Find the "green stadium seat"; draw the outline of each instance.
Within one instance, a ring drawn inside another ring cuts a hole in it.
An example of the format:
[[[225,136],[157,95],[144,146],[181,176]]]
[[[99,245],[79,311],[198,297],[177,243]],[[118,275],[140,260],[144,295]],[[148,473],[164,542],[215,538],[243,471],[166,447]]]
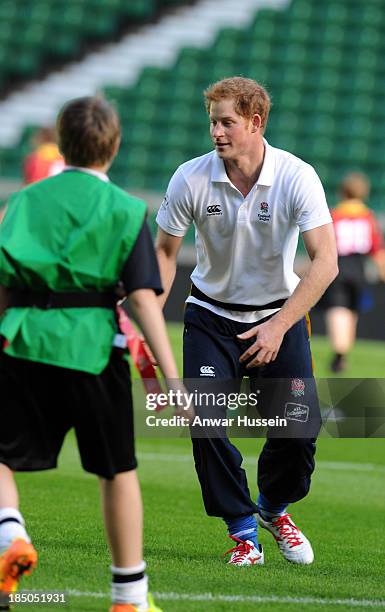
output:
[[[12,22],[17,16],[19,12],[18,7],[14,2],[9,1],[5,1],[0,4],[0,23],[4,24],[8,24]]]
[[[154,155],[152,161],[152,168],[155,174],[157,172],[164,175],[166,181],[168,182],[172,175],[175,171],[179,165],[185,161],[182,151],[168,147],[162,152],[164,153],[160,156],[157,154]]]
[[[325,12],[327,21],[331,24],[331,27],[336,24],[344,26],[349,17],[349,9],[347,5],[343,3],[337,2],[330,2],[325,7]]]
[[[298,0],[290,4],[288,11],[288,16],[290,20],[294,23],[301,22],[308,22],[312,14],[312,4],[306,0]]]
[[[13,70],[18,76],[22,77],[26,77],[37,68],[38,64],[38,53],[28,49],[18,50],[18,52],[13,58]]]
[[[52,20],[53,7],[49,3],[39,0],[30,7],[30,11],[27,17],[29,19],[30,23],[43,25],[46,29],[48,22]]]
[[[370,143],[375,137],[370,121],[370,112],[381,105],[370,100],[380,84],[372,69],[369,75],[365,68],[376,66],[372,49],[377,44],[375,38],[357,55],[357,44],[348,39],[346,32],[347,25],[355,21],[346,2],[327,2],[322,7],[314,1],[294,0],[289,9],[278,13],[269,9],[260,11],[249,29],[241,31],[227,27],[219,33],[210,50],[194,49],[183,49],[171,71],[149,75],[146,70],[138,87],[157,101],[162,147],[160,156],[158,149],[156,160],[150,158],[146,182],[146,186],[164,185],[180,161],[205,152],[211,147],[208,131],[207,118],[202,111],[201,90],[210,82],[231,74],[245,74],[264,82],[272,94],[274,104],[266,136],[272,144],[292,150],[311,163],[319,164],[324,178],[334,190],[336,180],[328,164],[329,160],[342,172],[342,163],[365,164],[370,157]],[[154,111],[146,104],[139,114],[143,120]],[[343,120],[347,112],[352,113],[357,120],[353,129],[348,124],[352,119]],[[174,163],[170,164],[165,152],[174,151]],[[366,105],[362,115],[354,115],[362,105]],[[368,142],[364,145],[357,139],[360,133]],[[359,36],[365,41],[369,34],[365,32]],[[357,70],[357,57],[360,65]]]
[[[121,174],[119,179],[115,179],[122,184],[127,186],[128,189],[146,189],[146,178],[147,176],[145,172],[137,171],[133,170],[129,170],[129,171]]]
[[[119,10],[123,3],[119,0],[88,0],[89,4],[88,5],[90,9],[97,10],[101,9],[106,10],[110,12],[115,12]],[[79,0],[79,4],[83,4],[83,0]]]
[[[155,139],[159,137],[157,133],[156,126],[145,123],[133,123],[130,133],[127,136],[127,141],[133,146],[138,146],[151,147]]]
[[[292,22],[288,21],[287,25],[286,34],[286,41],[289,43],[307,44],[311,44],[311,40],[312,30],[309,24],[305,22]]]
[[[157,106],[154,100],[149,99],[149,100],[144,99],[142,104],[136,106],[132,110],[133,120],[143,123],[149,123],[155,120],[157,113]]]
[[[55,12],[51,14],[49,20],[50,26],[56,29],[57,28],[62,31],[73,31],[73,29],[79,30],[83,30],[83,32],[87,32],[90,27],[90,22],[92,22],[93,16],[86,13],[84,7],[77,5],[73,6],[69,5],[60,12]]]
[[[31,78],[37,75],[41,69],[51,64],[52,60],[70,60],[78,55],[90,41],[114,40],[116,34],[120,33],[122,27],[147,21],[155,17],[165,4],[159,0],[95,0],[3,0],[0,4],[0,72],[4,81],[11,83],[14,78]],[[183,4],[189,0],[172,0],[172,4]],[[25,57],[24,53],[26,46],[32,54],[30,58]]]
[[[130,98],[127,94],[127,90],[123,87],[110,86],[104,88],[104,95],[108,100],[117,104],[122,104]],[[136,96],[131,96],[131,99],[135,97]]]
[[[67,31],[57,32],[54,39],[48,39],[44,44],[43,42],[44,49],[48,50],[54,56],[61,58],[70,57],[68,56],[74,55],[78,52],[80,47],[80,43],[75,34],[71,32],[66,30]]]
[[[20,140],[20,150],[24,153],[22,154],[26,154],[30,151],[31,144],[33,137],[39,129],[39,125],[27,125],[23,130]]]
[[[40,48],[45,35],[45,26],[41,23],[30,23],[29,27],[24,31],[23,40],[23,47],[31,47],[37,51],[40,51]]]
[[[0,46],[3,50],[11,41],[12,39],[12,32],[8,23],[1,23],[0,21]]]
[[[339,88],[341,84],[341,80],[340,71],[333,67],[328,67],[324,68],[321,68],[317,76],[318,86],[321,90],[329,90],[334,91]]]
[[[150,17],[154,14],[157,7],[157,3],[153,0],[130,0],[130,2],[125,2],[119,6],[123,13],[127,15],[135,21],[140,21]]]
[[[372,26],[376,29],[378,25],[384,22],[384,13],[383,6],[374,6],[368,2],[360,5],[362,9],[361,18],[362,25],[368,26]]]

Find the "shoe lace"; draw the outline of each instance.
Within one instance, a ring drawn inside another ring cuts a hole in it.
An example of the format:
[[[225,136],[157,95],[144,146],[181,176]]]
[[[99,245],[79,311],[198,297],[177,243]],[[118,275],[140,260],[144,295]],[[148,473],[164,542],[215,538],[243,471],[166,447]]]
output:
[[[279,517],[272,522],[273,527],[275,527],[278,531],[280,538],[284,540],[289,544],[291,548],[302,544],[303,542],[300,537],[300,531],[290,520],[290,514],[286,514]]]
[[[234,553],[234,561],[242,561],[250,552],[253,548],[253,545],[232,535],[229,535],[230,538],[239,544],[225,552],[223,556],[226,556],[227,554]]]

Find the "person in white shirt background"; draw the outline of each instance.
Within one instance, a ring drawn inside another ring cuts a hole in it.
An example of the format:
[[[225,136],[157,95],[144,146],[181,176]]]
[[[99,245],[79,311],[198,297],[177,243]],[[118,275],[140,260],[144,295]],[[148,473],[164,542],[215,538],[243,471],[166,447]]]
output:
[[[337,274],[337,256],[332,222],[320,180],[312,167],[292,154],[270,146],[264,138],[270,107],[269,95],[263,87],[251,78],[233,77],[212,84],[204,93],[214,151],[180,165],[172,177],[158,215],[157,254],[165,293],[159,298],[164,305],[175,278],[177,254],[190,223],[195,225],[197,264],[191,276],[192,288],[185,310],[184,348],[184,375],[188,388],[201,380],[202,390],[230,380],[227,390],[238,391],[243,376],[249,376],[252,390],[268,379],[278,379],[261,393],[261,410],[279,411],[294,427],[288,434],[268,435],[258,462],[258,501],[251,500],[241,454],[223,432],[216,437],[206,434],[192,435],[194,459],[207,515],[222,517],[235,544],[229,563],[236,565],[263,564],[265,555],[258,541],[257,523],[272,533],[285,559],[298,564],[312,563],[314,556],[311,544],[286,512],[288,504],[304,498],[309,491],[319,424],[319,407],[314,379],[306,318],[310,308],[316,303]],[[300,231],[312,263],[301,281],[292,269]]]

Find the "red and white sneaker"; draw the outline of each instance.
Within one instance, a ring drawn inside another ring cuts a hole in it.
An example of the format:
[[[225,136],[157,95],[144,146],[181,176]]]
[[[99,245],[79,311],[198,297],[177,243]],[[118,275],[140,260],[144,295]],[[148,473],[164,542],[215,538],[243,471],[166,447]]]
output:
[[[224,556],[231,553],[231,557],[228,563],[238,566],[263,565],[264,563],[264,555],[263,550],[259,551],[252,541],[248,540],[244,541],[232,535],[228,535],[231,539],[238,543],[237,545],[226,552]]]
[[[270,522],[265,520],[257,513],[257,521],[260,526],[268,530],[274,537],[283,556],[290,562],[298,564],[311,564],[314,559],[314,554],[311,545],[309,541],[293,522],[289,514],[285,514],[276,518]]]

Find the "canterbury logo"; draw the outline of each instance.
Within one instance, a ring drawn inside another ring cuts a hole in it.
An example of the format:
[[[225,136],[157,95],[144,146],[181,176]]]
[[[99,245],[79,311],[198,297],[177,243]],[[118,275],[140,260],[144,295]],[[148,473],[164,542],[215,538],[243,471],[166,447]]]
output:
[[[212,205],[208,205],[207,208],[207,215],[209,216],[218,215],[222,215],[222,210],[220,205],[219,204],[216,204]]]
[[[215,371],[214,366],[201,366],[200,369],[200,375],[203,376],[211,377],[215,377]]]

